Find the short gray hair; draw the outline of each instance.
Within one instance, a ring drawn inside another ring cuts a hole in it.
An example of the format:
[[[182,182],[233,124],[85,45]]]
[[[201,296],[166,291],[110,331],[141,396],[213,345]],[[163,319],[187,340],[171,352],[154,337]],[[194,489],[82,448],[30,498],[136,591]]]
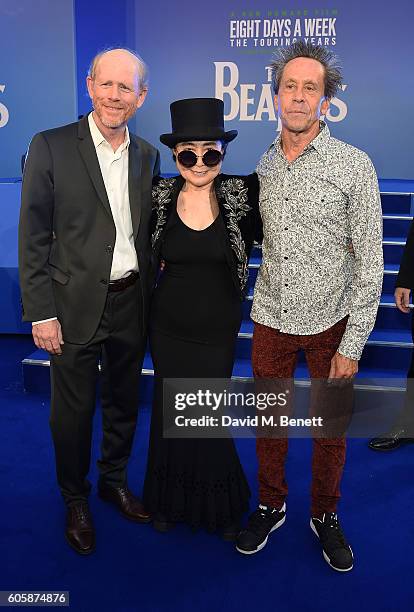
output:
[[[88,76],[93,80],[96,75],[97,67],[102,56],[111,51],[123,51],[131,55],[136,62],[137,67],[137,71],[139,79],[140,91],[148,89],[148,70],[147,66],[141,57],[135,52],[129,49],[125,48],[106,48],[98,53],[92,60],[88,72]]]
[[[321,63],[324,68],[324,95],[327,99],[331,99],[337,92],[342,84],[342,75],[338,57],[333,52],[322,46],[299,40],[288,47],[280,48],[275,52],[273,60],[270,65],[274,93],[277,95],[284,69],[287,63],[296,58],[303,57],[313,59]]]

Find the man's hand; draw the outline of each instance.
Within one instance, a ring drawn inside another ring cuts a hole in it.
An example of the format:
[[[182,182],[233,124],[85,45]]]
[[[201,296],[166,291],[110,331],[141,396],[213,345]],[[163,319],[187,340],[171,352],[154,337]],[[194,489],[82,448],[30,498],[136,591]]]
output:
[[[396,305],[399,310],[404,313],[408,313],[410,310],[409,306],[410,300],[410,289],[406,288],[398,287],[395,290],[394,296]]]
[[[349,379],[355,376],[358,371],[358,361],[344,356],[337,352],[336,352],[334,356],[331,361],[330,373],[329,374],[329,379]]]
[[[35,345],[39,348],[41,348],[52,354],[58,355],[62,354],[61,344],[62,346],[64,343],[62,333],[61,326],[58,320],[54,320],[36,324],[32,326],[32,333]]]

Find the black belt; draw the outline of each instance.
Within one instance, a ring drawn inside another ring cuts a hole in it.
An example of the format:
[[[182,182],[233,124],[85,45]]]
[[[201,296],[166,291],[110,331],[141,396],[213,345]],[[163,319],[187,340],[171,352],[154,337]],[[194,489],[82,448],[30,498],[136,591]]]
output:
[[[139,277],[139,272],[132,272],[126,277],[120,278],[120,279],[109,282],[108,291],[113,292],[122,291],[136,282]]]

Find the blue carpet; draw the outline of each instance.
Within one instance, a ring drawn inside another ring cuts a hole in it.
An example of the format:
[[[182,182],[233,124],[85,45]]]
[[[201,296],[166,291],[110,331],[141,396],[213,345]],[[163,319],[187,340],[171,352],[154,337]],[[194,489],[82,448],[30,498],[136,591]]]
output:
[[[331,612],[374,610],[381,612],[405,611],[413,608],[414,595],[412,549],[414,538],[414,444],[390,454],[377,454],[368,449],[364,440],[351,440],[343,482],[340,514],[346,534],[353,547],[356,559],[354,570],[348,574],[335,573],[324,561],[317,541],[308,524],[310,476],[310,441],[291,440],[287,471],[290,488],[287,520],[284,526],[270,537],[268,546],[258,555],[244,557],[216,536],[201,532],[194,534],[183,525],[168,534],[157,534],[149,525],[136,525],[121,518],[113,507],[99,500],[94,487],[90,502],[97,533],[97,552],[89,557],[80,557],[67,546],[63,537],[64,508],[55,486],[54,463],[48,423],[49,397],[25,394],[21,389],[20,359],[31,351],[26,339],[1,337],[0,342],[0,432],[1,439],[0,488],[2,493],[0,539],[1,561],[0,590],[69,590],[72,610],[81,611],[197,611],[274,609],[278,611]],[[130,486],[136,493],[142,489],[150,414],[148,407],[143,407],[140,414],[137,437],[129,472]],[[237,444],[254,495],[252,506],[256,503],[256,460],[253,440],[239,440]],[[96,460],[99,450],[100,418],[97,410],[91,479],[96,484]]]

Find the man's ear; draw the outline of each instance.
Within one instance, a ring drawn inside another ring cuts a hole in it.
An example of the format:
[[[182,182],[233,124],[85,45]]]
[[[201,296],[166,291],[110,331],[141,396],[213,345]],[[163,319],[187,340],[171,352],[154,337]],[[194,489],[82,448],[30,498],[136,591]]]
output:
[[[136,105],[136,109],[140,108],[143,104],[147,95],[149,89],[145,88],[144,89],[143,88],[138,96]]]
[[[277,114],[278,110],[278,96],[279,95],[275,94],[273,100],[274,100],[274,104],[276,112]]]
[[[328,111],[330,104],[331,100],[325,97],[322,102],[321,105],[320,109],[321,115],[325,116]]]
[[[92,99],[93,95],[93,79],[88,75],[86,78],[86,83],[88,91],[88,93],[91,99]]]

